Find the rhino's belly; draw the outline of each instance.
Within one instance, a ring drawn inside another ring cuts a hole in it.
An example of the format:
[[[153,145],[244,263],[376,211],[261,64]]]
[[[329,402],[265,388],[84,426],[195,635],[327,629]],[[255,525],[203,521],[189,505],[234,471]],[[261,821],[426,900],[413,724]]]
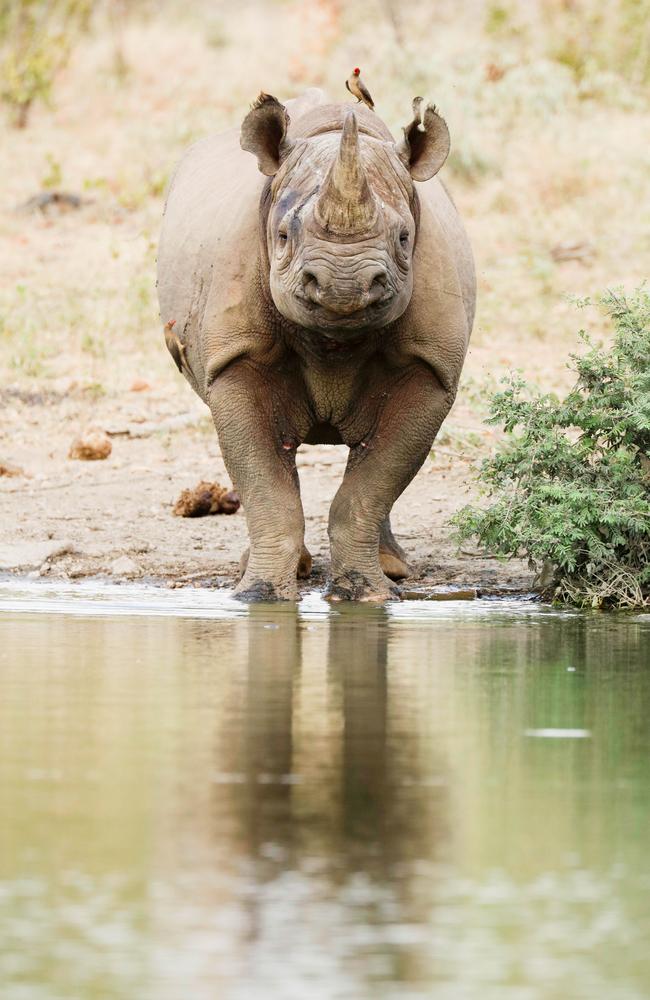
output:
[[[313,424],[304,439],[304,443],[309,444],[340,444],[344,443],[339,430],[330,423],[322,422]]]

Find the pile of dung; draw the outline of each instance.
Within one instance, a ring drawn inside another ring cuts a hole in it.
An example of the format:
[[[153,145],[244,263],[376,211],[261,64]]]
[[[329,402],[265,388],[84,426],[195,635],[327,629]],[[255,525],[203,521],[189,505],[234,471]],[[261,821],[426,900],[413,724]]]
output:
[[[183,490],[173,508],[173,515],[184,517],[200,517],[215,514],[234,514],[240,508],[240,498],[236,491],[227,489],[218,483],[203,481],[193,488]]]

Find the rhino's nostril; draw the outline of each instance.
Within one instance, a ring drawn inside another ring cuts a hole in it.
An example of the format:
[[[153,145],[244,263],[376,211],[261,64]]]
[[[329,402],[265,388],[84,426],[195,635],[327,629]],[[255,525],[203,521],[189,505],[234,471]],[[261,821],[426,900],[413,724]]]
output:
[[[369,303],[372,304],[380,301],[386,298],[386,294],[388,286],[388,275],[386,269],[381,269],[372,276],[368,292]]]
[[[302,273],[302,282],[303,292],[306,298],[311,301],[316,302],[318,301],[319,284],[315,273],[306,268]]]

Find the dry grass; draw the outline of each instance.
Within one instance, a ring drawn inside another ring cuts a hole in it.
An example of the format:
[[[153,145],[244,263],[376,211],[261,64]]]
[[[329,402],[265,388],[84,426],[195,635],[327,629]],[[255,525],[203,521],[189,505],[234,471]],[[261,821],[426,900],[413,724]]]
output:
[[[650,61],[646,22],[636,16],[650,4],[542,0],[525,3],[367,3],[362,8],[330,0],[285,3],[124,5],[129,17],[116,28],[100,17],[56,83],[52,108],[34,107],[28,128],[19,132],[2,122],[0,169],[3,179],[0,245],[3,280],[0,290],[0,374],[4,382],[44,381],[73,376],[97,382],[108,394],[118,393],[138,375],[172,385],[177,377],[163,349],[154,288],[155,248],[166,178],[185,146],[196,137],[239,122],[260,88],[286,98],[313,84],[325,87],[334,98],[346,99],[342,81],[353,64],[361,65],[383,117],[396,132],[407,119],[412,96],[421,92],[437,102],[450,125],[454,151],[444,171],[470,231],[478,263],[480,302],[468,376],[478,381],[516,364],[545,384],[557,383],[581,321],[566,296],[593,294],[612,284],[636,285],[648,275],[650,250],[650,117],[643,87]],[[15,207],[52,183],[90,200],[80,211],[50,215],[15,213]],[[558,244],[589,245],[583,260],[555,261],[550,251]]]

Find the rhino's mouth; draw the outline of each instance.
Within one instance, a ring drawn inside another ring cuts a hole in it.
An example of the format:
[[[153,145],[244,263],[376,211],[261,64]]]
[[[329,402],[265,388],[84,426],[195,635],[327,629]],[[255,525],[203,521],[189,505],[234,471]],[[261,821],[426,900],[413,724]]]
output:
[[[392,291],[387,291],[381,298],[358,305],[354,303],[316,301],[301,294],[296,295],[300,308],[309,318],[314,326],[322,324],[339,328],[370,326],[375,326],[391,308],[395,297]]]

